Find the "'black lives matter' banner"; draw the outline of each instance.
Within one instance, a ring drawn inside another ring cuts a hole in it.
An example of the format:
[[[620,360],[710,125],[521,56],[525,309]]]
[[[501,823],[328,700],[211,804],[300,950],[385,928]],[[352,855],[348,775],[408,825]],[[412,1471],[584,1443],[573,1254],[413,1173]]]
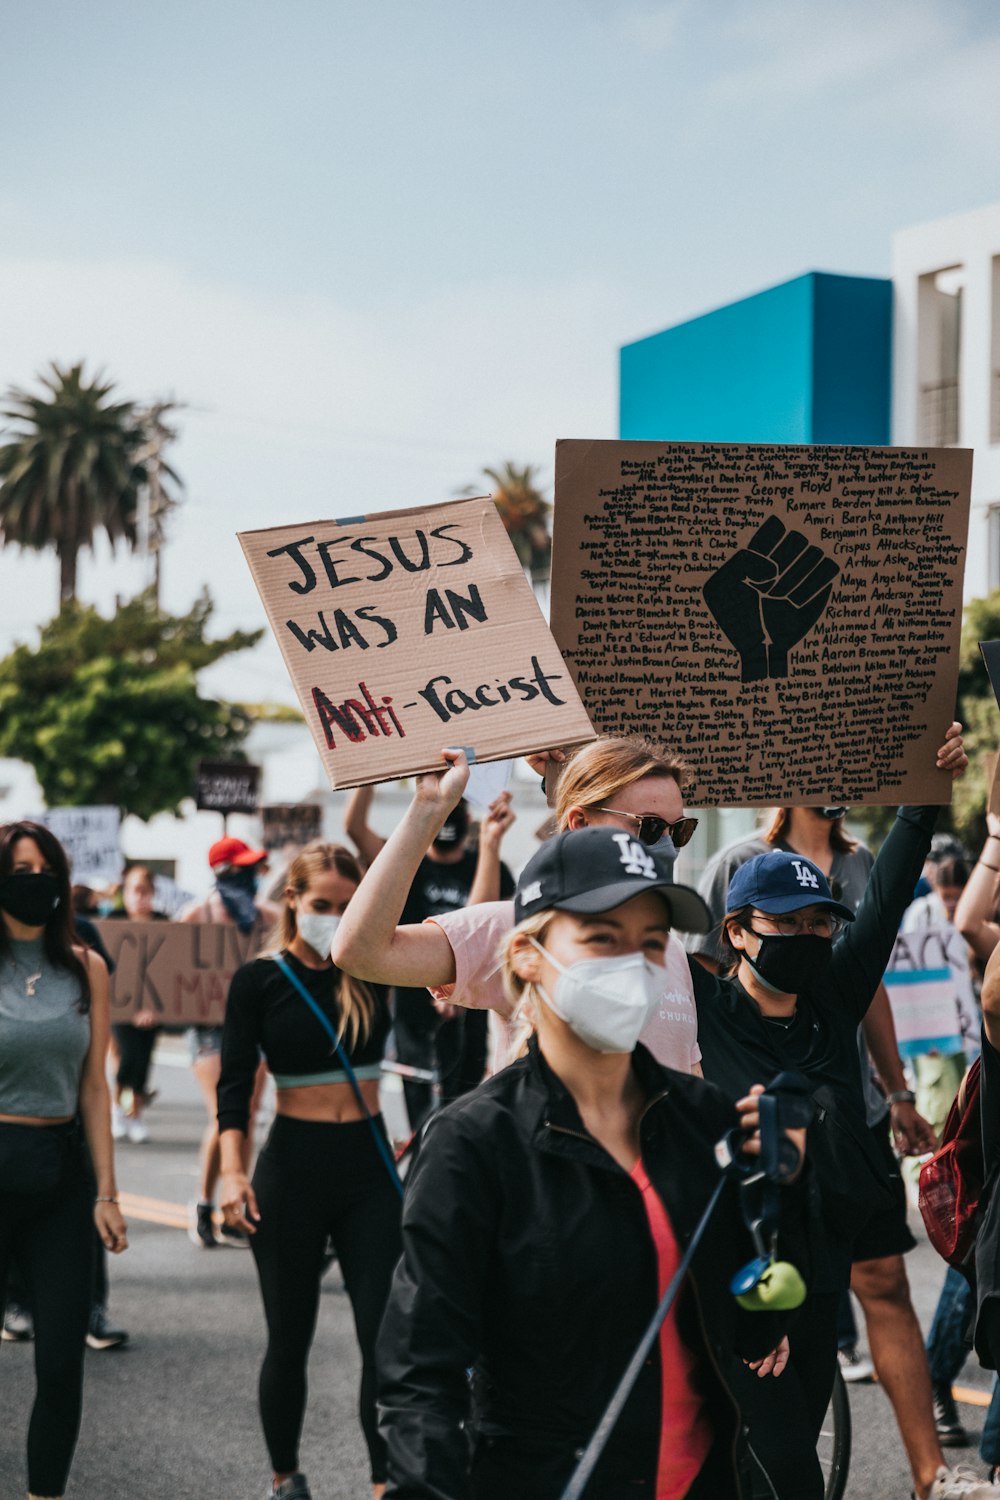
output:
[[[230,981],[238,968],[256,955],[264,939],[264,929],[258,925],[247,934],[230,925],[120,920],[99,920],[96,925],[115,966],[109,980],[111,1021],[126,1022],[138,1011],[153,1011],[159,1025],[222,1025]]]
[[[594,731],[490,497],[426,507],[240,533],[240,540],[332,786],[351,787],[441,768],[441,748],[461,746],[483,761],[594,739]]]
[[[846,447],[563,441],[557,445],[552,583],[552,629],[597,728],[610,733],[640,732],[665,740],[688,758],[695,772],[690,805],[947,803],[951,778],[934,769],[934,753],[954,712],[971,478],[971,451]]]

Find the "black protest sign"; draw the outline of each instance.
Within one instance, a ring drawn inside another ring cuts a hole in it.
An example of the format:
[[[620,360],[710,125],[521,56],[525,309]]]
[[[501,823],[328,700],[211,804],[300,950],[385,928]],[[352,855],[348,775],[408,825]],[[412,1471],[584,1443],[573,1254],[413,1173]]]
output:
[[[319,838],[322,830],[322,808],[319,804],[303,803],[264,806],[261,810],[264,848],[268,850],[278,849],[288,841],[303,845]]]
[[[196,804],[199,810],[217,811],[224,814],[239,813],[253,814],[257,809],[261,770],[259,766],[238,762],[203,762],[198,764],[196,788]]]
[[[959,450],[571,441],[557,444],[552,581],[552,629],[595,725],[607,733],[643,732],[683,752],[695,771],[691,806],[948,802],[951,778],[934,769],[934,752],[954,714],[972,453]]]

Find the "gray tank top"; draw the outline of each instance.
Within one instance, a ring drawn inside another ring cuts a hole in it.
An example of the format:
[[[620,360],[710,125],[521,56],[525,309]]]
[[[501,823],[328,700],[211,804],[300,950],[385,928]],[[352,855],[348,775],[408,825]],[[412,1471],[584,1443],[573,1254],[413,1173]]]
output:
[[[44,953],[42,940],[10,941],[6,952],[0,955],[0,1114],[54,1118],[72,1116],[77,1112],[82,1068],[90,1043],[90,1019],[79,1010],[80,980],[67,970],[54,967]]]

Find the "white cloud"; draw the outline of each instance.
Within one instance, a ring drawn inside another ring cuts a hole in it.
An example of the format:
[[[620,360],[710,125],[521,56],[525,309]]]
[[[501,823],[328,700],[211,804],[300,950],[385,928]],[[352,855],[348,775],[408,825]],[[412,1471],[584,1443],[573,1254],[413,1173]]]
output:
[[[613,435],[616,429],[616,346],[630,319],[624,298],[596,280],[552,277],[529,285],[512,280],[481,281],[431,297],[398,316],[370,316],[335,298],[259,297],[196,280],[167,263],[0,260],[0,319],[5,329],[0,386],[28,385],[51,357],[65,364],[85,357],[91,371],[103,367],[127,394],[141,399],[168,393],[190,404],[173,458],[188,486],[188,498],[173,520],[165,562],[165,603],[183,609],[204,583],[211,585],[221,630],[263,624],[263,613],[234,535],[237,529],[439,501],[476,477],[481,466],[510,458],[550,467],[557,436]],[[0,652],[51,615],[56,601],[56,560],[8,549],[0,553]],[[142,585],[143,565],[120,551],[115,562],[103,543],[80,567],[80,595],[106,609]],[[214,686],[245,697],[290,695],[277,651],[270,647],[213,674]]]

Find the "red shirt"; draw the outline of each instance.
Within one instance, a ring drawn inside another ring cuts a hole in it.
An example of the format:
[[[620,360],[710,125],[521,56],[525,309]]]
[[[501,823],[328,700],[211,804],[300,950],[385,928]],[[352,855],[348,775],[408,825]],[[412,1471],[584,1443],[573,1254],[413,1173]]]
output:
[[[677,1328],[676,1304],[662,1324],[659,1337],[661,1372],[661,1424],[655,1500],[683,1500],[702,1468],[712,1445],[712,1432],[697,1379],[695,1358],[682,1341]],[[656,1251],[658,1270],[658,1295],[661,1299],[680,1262],[680,1252],[664,1205],[650,1182],[640,1158],[630,1175],[643,1194],[643,1201]]]

